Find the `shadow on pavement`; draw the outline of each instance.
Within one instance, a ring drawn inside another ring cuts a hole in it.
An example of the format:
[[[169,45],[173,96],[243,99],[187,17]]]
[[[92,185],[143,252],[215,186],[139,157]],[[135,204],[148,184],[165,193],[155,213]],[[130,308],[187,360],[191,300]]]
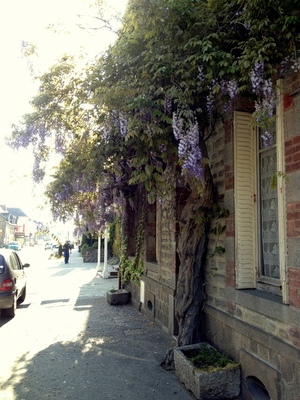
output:
[[[24,353],[15,363],[10,378],[2,387],[3,394],[13,384],[14,400],[70,399],[91,400],[122,399],[139,400],[143,399],[162,400],[174,399],[183,400],[190,400],[194,398],[181,384],[176,378],[173,372],[165,371],[160,365],[167,350],[174,344],[171,337],[163,332],[129,304],[121,306],[112,306],[107,303],[105,296],[90,297],[86,295],[88,287],[82,287],[85,296],[79,296],[71,308],[64,304],[59,305],[64,308],[61,323],[61,330],[57,334],[58,339],[33,355],[28,352]],[[84,313],[85,321],[82,329],[78,329],[78,313]],[[53,312],[60,312],[54,306]],[[51,329],[50,325],[44,329]]]

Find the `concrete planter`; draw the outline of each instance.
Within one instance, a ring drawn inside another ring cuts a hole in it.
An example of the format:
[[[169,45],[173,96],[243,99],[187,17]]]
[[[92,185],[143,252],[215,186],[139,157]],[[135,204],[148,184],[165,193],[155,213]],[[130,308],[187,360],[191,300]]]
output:
[[[120,289],[112,292],[110,291],[107,292],[107,302],[111,305],[121,305],[126,304],[129,302],[130,298],[130,292],[124,289]]]
[[[83,263],[94,262],[92,263],[97,262],[98,258],[98,253],[97,249],[88,249],[90,250],[86,250],[83,255]]]
[[[240,394],[241,379],[240,364],[236,363],[230,363],[225,367],[220,369],[207,372],[195,367],[191,361],[186,357],[185,352],[199,348],[204,345],[211,347],[213,347],[206,343],[202,343],[179,347],[174,349],[174,353],[175,373],[177,377],[185,386],[189,390],[193,393],[196,399],[205,400],[229,400],[238,399]]]

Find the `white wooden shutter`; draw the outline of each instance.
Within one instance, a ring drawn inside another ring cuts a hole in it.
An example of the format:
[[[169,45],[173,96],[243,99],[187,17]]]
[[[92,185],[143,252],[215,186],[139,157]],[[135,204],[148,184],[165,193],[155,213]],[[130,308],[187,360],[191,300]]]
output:
[[[236,287],[240,289],[252,288],[256,287],[257,263],[256,236],[256,186],[255,182],[256,178],[256,159],[255,144],[256,140],[253,123],[252,115],[245,112],[234,112],[234,182],[235,204],[235,255],[236,277]]]

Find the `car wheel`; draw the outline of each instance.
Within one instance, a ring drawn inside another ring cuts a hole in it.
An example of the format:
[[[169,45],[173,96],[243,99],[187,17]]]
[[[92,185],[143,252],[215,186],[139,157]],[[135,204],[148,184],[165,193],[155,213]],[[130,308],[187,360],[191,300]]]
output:
[[[21,296],[19,297],[18,302],[20,304],[24,302],[26,297],[26,286],[25,286]]]
[[[13,318],[15,315],[16,314],[17,302],[16,296],[14,296],[14,300],[13,305],[12,307],[7,309],[3,309],[2,312],[7,318]]]

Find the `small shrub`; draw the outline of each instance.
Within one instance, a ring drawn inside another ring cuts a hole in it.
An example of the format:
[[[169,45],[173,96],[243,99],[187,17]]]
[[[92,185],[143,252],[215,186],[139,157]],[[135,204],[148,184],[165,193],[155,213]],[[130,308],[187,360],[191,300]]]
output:
[[[86,253],[87,250],[90,249],[90,246],[86,243],[81,246],[81,251],[82,257],[84,257]]]
[[[218,369],[224,368],[229,364],[237,364],[225,355],[214,348],[205,344],[203,344],[200,348],[188,350],[185,350],[184,353],[188,360],[192,362],[195,367],[200,369],[204,371],[212,371]]]
[[[94,242],[90,248],[93,249],[98,249],[98,241]]]

